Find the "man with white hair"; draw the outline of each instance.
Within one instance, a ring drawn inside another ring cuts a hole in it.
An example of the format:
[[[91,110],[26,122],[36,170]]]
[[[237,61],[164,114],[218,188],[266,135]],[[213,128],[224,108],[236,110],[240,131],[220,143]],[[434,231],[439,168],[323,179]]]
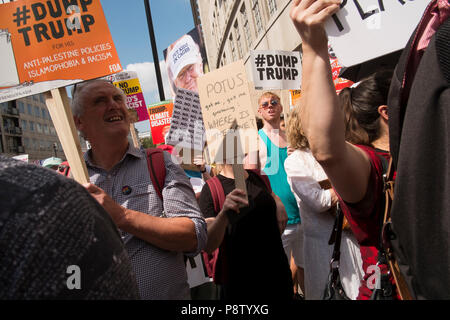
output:
[[[175,95],[176,88],[181,88],[197,92],[198,90],[196,79],[203,74],[203,63],[202,58],[198,44],[193,39],[190,35],[185,35],[168,47],[166,60],[169,77],[173,82],[172,89]]]
[[[153,186],[149,173],[146,150],[133,147],[128,140],[130,123],[123,92],[106,80],[90,80],[74,87],[72,106],[76,127],[89,142],[92,147],[84,155],[91,183],[84,185],[91,194],[107,211],[119,229],[136,276],[141,298],[155,300],[168,299],[189,299],[190,295],[183,253],[193,257],[202,250],[206,243],[206,224],[199,210],[190,182],[180,167],[172,161],[168,153],[164,151],[164,162],[166,173],[164,184],[159,188]],[[162,194],[162,200],[157,194],[157,188]]]

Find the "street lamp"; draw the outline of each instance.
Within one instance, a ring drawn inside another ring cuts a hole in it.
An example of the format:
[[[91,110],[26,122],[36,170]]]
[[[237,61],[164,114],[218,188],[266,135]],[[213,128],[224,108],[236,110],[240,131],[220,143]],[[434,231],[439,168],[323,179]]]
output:
[[[53,148],[55,156],[56,158],[57,156],[57,144],[55,141],[53,144]]]
[[[144,2],[146,13],[148,26],[150,37],[151,44],[155,69],[159,92],[160,98],[161,101],[165,101],[164,89],[163,86],[161,74],[157,49],[154,32],[151,14],[150,4],[149,0],[144,0]]]

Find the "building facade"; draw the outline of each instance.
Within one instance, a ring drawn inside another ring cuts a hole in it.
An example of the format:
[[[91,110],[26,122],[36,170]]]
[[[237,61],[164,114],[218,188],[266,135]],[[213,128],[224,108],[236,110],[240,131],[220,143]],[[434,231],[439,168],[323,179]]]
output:
[[[33,162],[54,156],[66,160],[63,150],[52,121],[45,102],[44,94],[38,94],[30,96],[12,101],[0,103],[0,115],[1,119],[0,124],[1,133],[0,144],[0,152],[9,156],[15,156],[21,154],[28,154],[29,162]],[[84,146],[85,142],[80,144]]]
[[[250,50],[280,50],[291,51],[300,50],[301,40],[289,16],[292,0],[191,0],[191,7],[199,12],[193,12],[194,16],[199,14],[202,27],[209,65],[212,71],[232,62],[242,59],[247,67],[247,73],[251,81],[251,70],[249,64],[249,58]]]

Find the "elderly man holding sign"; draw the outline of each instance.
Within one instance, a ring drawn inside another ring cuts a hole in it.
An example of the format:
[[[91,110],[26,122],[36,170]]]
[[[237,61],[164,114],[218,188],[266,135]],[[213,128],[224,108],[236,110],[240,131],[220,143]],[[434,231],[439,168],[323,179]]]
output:
[[[84,155],[91,183],[84,185],[94,198],[104,207],[120,230],[136,276],[141,297],[145,299],[190,299],[183,253],[194,256],[206,245],[206,224],[199,211],[195,196],[188,179],[180,167],[172,162],[169,154],[164,152],[164,160],[166,171],[165,183],[162,187],[162,200],[158,197],[155,186],[151,182],[148,169],[146,152],[135,148],[128,142],[129,120],[124,93],[106,80],[92,80],[74,87],[72,108],[77,129],[82,133],[93,147]]]

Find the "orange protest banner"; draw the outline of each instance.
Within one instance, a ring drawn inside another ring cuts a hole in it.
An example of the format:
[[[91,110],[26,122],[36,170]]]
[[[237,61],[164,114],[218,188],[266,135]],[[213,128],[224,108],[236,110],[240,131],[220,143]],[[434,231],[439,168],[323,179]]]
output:
[[[74,0],[70,1],[56,0],[47,1],[41,0],[20,0],[0,5],[0,55],[2,63],[7,69],[0,77],[0,102],[15,99],[60,87],[76,82],[100,77],[121,71],[122,68],[99,0]],[[17,86],[26,87],[25,92],[10,89]]]

